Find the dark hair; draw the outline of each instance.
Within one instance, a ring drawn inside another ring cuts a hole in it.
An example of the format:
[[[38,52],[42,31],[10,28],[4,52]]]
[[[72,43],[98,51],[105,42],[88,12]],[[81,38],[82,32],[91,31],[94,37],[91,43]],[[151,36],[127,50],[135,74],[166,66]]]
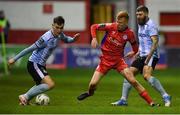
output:
[[[62,16],[58,16],[53,19],[53,23],[57,23],[59,25],[66,23],[65,22],[64,18]]]
[[[142,5],[138,6],[138,7],[136,11],[138,12],[142,11],[146,13],[149,13],[149,11],[147,7],[143,5]]]

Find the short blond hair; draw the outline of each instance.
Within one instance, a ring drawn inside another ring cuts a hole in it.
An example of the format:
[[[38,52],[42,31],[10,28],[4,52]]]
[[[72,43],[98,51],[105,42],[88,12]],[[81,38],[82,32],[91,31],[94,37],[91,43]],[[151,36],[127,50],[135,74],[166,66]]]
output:
[[[128,20],[129,20],[129,16],[127,11],[123,10],[125,11],[119,11],[117,14],[117,18],[121,18],[124,17]]]

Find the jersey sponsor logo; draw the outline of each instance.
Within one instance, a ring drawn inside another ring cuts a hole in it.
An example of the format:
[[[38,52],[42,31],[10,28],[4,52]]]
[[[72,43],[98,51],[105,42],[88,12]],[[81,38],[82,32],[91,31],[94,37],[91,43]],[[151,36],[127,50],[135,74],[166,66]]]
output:
[[[139,33],[138,32],[138,36],[141,37],[148,37],[148,35],[147,34]]]
[[[149,30],[145,30],[145,33],[149,33]]]
[[[117,46],[122,46],[122,44],[117,40],[115,38],[109,37],[109,39],[111,42],[112,43],[116,45]]]

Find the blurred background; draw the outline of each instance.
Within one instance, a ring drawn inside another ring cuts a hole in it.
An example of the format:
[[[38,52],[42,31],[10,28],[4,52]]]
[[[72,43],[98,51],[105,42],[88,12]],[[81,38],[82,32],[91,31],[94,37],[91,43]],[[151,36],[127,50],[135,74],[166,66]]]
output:
[[[99,61],[98,57],[101,52],[97,49],[92,49],[90,46],[91,39],[90,32],[90,25],[96,23],[107,23],[115,21],[115,17],[117,12],[121,10],[127,10],[130,15],[129,27],[133,28],[137,33],[137,27],[135,13],[136,9],[138,5],[145,5],[149,8],[150,14],[149,16],[158,24],[160,32],[160,44],[161,57],[157,69],[164,69],[170,67],[180,67],[180,12],[180,0],[0,0],[0,11],[3,11],[5,17],[8,21],[9,24],[7,32],[6,43],[6,57],[7,59],[14,56],[20,51],[29,45],[33,43],[45,32],[51,28],[52,21],[55,16],[62,15],[65,19],[65,28],[64,33],[71,36],[78,32],[82,35],[76,43],[68,44],[61,43],[60,47],[57,48],[53,54],[49,59],[47,63],[49,68],[63,69],[68,68],[86,67],[89,68],[95,67]],[[21,68],[25,68],[28,56],[21,59],[16,63],[15,67]],[[1,44],[0,57],[0,68],[3,68],[3,49]],[[100,43],[104,33],[98,32],[98,38]],[[126,50],[127,51],[130,49],[128,44]],[[128,60],[127,63],[131,63]]]

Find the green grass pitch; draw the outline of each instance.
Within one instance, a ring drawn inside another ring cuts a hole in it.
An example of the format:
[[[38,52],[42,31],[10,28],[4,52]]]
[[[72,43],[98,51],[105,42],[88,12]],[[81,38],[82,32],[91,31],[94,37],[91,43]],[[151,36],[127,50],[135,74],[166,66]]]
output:
[[[98,87],[96,91],[94,96],[88,98],[82,101],[79,101],[76,99],[78,95],[87,90],[89,82],[93,73],[94,69],[78,69],[56,70],[50,70],[48,71],[52,78],[55,80],[56,86],[53,90],[46,92],[49,96],[51,100],[50,105],[46,106],[18,106],[18,96],[28,90],[32,86],[34,85],[31,78],[26,70],[18,69],[13,69],[10,76],[0,76],[0,113],[7,114],[11,113],[18,114],[50,114],[48,113],[54,114],[58,113],[67,114],[65,113],[72,114],[80,113],[85,114],[117,114],[115,113],[122,114],[139,113],[146,114],[146,113],[150,114],[155,113],[155,114],[164,113],[169,113],[167,114],[176,113],[180,113],[180,72],[178,67],[177,69],[155,70],[154,75],[160,80],[164,87],[168,92],[168,93],[172,95],[172,106],[168,108],[163,106],[163,103],[161,96],[147,83],[144,80],[140,74],[136,77],[145,87],[148,91],[154,100],[155,101],[162,104],[162,106],[158,107],[152,107],[148,106],[144,100],[140,98],[139,94],[133,89],[132,90],[129,96],[128,105],[127,107],[111,106],[110,103],[119,99],[121,95],[121,89],[122,85],[123,77],[115,71],[111,71],[103,78]]]

